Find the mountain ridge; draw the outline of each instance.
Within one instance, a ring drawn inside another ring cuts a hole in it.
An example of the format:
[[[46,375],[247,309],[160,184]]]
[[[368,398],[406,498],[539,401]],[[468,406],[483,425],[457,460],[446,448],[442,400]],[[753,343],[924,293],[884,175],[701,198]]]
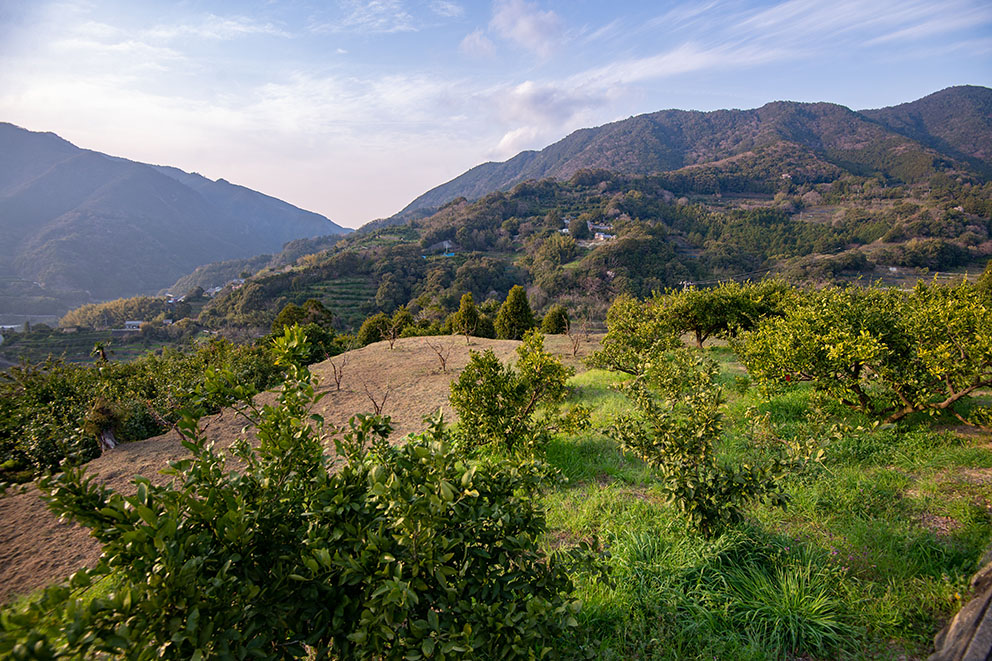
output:
[[[0,247],[0,275],[37,282],[52,291],[87,290],[94,300],[156,292],[203,264],[279,251],[284,244],[295,239],[351,232],[325,217],[223,179],[214,180],[169,166],[147,164],[80,148],[52,132],[33,132],[8,123],[0,123],[0,227],[6,239]]]
[[[772,101],[756,109],[703,111],[669,109],[643,114],[596,127],[580,129],[541,150],[526,150],[505,161],[481,164],[417,197],[393,218],[402,221],[423,209],[435,209],[459,196],[472,200],[497,190],[507,190],[524,181],[550,177],[564,180],[582,168],[604,169],[624,174],[651,174],[717,162],[782,141],[792,142],[808,150],[808,158],[822,160],[857,174],[876,173],[895,180],[913,180],[945,167],[969,169],[988,177],[992,172],[992,147],[989,143],[992,90],[983,87],[958,85],[908,103],[876,110],[858,111],[830,102]],[[964,128],[947,131],[958,98],[969,100],[970,115],[959,121]],[[969,152],[965,144],[981,135],[981,149]],[[898,151],[900,159],[891,158]]]

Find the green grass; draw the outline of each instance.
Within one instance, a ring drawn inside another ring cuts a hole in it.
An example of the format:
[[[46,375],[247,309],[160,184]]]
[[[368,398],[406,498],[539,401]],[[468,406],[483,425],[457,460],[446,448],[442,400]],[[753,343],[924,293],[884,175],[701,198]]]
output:
[[[821,462],[813,461],[782,479],[791,504],[785,511],[761,503],[751,507],[745,522],[708,541],[692,532],[663,499],[654,472],[635,457],[624,456],[607,434],[611,419],[628,406],[624,397],[609,387],[621,376],[596,369],[573,377],[573,401],[592,407],[592,429],[549,444],[546,457],[568,480],[546,495],[552,545],[597,538],[603,549],[610,576],[576,575],[577,596],[584,604],[574,637],[560,643],[567,657],[583,653],[603,659],[683,659],[888,658],[928,656],[933,637],[967,596],[967,584],[992,534],[992,451],[982,439],[968,439],[936,428],[928,418],[897,426],[876,426],[862,416],[820,398],[806,385],[797,385],[767,396],[748,385],[730,347],[706,349],[722,368],[718,378],[726,394],[725,440],[719,451],[727,461],[771,456],[790,443],[824,453]]]

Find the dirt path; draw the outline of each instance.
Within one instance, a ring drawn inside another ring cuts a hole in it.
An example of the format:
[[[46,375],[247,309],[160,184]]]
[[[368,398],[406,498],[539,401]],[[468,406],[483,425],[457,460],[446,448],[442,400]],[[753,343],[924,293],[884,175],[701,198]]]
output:
[[[394,428],[393,439],[398,442],[403,435],[423,429],[423,418],[441,408],[450,421],[454,415],[447,401],[450,381],[466,366],[470,351],[491,348],[504,361],[515,359],[516,341],[473,339],[469,347],[463,337],[402,338],[391,351],[384,341],[336,357],[333,362],[344,369],[340,391],[336,389],[330,360],[310,367],[319,380],[319,390],[327,393],[314,410],[323,415],[328,427],[344,425],[353,414],[373,411],[367,391],[379,401],[388,392],[382,414],[391,416]],[[38,490],[31,484],[22,492],[13,488],[0,502],[0,603],[66,577],[82,566],[93,566],[100,556],[99,546],[84,529],[59,522],[40,499]],[[142,441],[124,444],[87,464],[88,471],[112,489],[129,493],[133,476],[143,475],[159,485],[168,479],[158,472],[187,453],[174,432]],[[239,435],[245,422],[228,411],[207,419],[207,435],[222,449],[230,445]],[[571,346],[565,336],[547,336],[546,347],[578,370],[582,369],[579,361],[571,358]],[[447,371],[442,373],[437,355],[428,347],[428,341],[448,351]],[[583,343],[578,356],[586,356],[598,345],[598,336]],[[261,394],[260,401],[275,401],[273,393]]]

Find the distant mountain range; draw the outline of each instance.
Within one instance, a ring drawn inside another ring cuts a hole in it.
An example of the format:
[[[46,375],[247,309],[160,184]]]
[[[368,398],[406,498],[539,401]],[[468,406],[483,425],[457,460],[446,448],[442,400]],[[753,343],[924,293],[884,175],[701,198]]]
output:
[[[344,234],[350,231],[319,215],[258,192],[220,179],[215,181],[174,168],[139,163],[76,147],[53,133],[35,133],[7,123],[0,123],[0,274],[2,282],[17,279],[39,283],[46,292],[82,291],[94,300],[156,292],[203,264],[279,251],[285,243],[299,238]],[[16,301],[0,297],[0,307],[16,306]]]
[[[958,169],[992,176],[992,89],[974,86],[951,87],[913,102],[876,110],[855,111],[832,103],[772,102],[753,110],[721,110],[710,112],[667,110],[637,116],[595,128],[578,130],[541,151],[525,151],[504,162],[482,164],[421,195],[394,217],[396,221],[423,214],[461,196],[473,201],[492,191],[507,190],[524,181],[545,178],[567,179],[581,169],[604,169],[623,174],[646,174],[704,167],[726,172],[748,168],[751,174],[778,176],[793,169],[812,179],[830,180],[845,171],[860,175],[877,175],[888,180],[911,182],[924,180],[936,172]],[[759,169],[777,168],[781,173]]]

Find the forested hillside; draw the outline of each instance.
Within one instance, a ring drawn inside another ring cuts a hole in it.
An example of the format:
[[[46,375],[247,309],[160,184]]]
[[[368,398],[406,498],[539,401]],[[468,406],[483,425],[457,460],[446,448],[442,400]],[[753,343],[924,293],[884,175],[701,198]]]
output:
[[[482,164],[416,198],[397,217],[404,218],[421,209],[435,208],[459,196],[474,200],[494,190],[508,190],[524,180],[551,177],[565,180],[582,168],[601,168],[624,174],[647,174],[709,164],[720,171],[719,162],[742,157],[753,158],[767,152],[786,152],[815,174],[836,173],[837,168],[858,175],[878,176],[907,183],[919,182],[938,172],[966,168],[989,172],[990,111],[992,89],[971,86],[950,88],[914,102],[879,110],[858,112],[830,103],[773,102],[754,110],[722,110],[710,112],[665,110],[575,132],[539,152],[526,151],[505,162]]]
[[[0,276],[38,284],[39,293],[24,293],[25,287],[4,287],[1,314],[61,313],[63,294],[71,291],[73,300],[97,300],[158,291],[200,265],[224,259],[243,258],[279,250],[288,240],[347,232],[324,217],[224,180],[214,181],[173,168],[146,165],[79,148],[53,134],[33,133],[9,124],[0,124],[0,226],[4,239],[0,244]]]

